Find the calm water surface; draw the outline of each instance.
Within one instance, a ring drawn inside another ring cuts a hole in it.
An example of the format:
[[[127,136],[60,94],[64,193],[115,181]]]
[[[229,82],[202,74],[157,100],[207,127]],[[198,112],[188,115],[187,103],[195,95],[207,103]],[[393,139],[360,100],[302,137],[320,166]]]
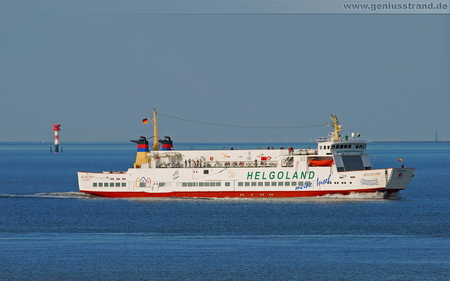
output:
[[[277,199],[111,199],[93,197],[78,193],[76,171],[126,170],[134,162],[134,144],[66,144],[62,154],[49,153],[49,144],[1,143],[0,148],[0,279],[93,280],[375,280],[450,280],[450,184],[450,143],[369,143],[369,152],[376,168],[399,166],[398,158],[402,158],[407,166],[417,168],[416,174],[407,190],[402,191],[398,198],[388,200],[371,195],[332,196],[323,198]],[[258,146],[250,144],[177,144],[177,149],[234,147],[251,148]],[[300,148],[315,144],[283,144]]]

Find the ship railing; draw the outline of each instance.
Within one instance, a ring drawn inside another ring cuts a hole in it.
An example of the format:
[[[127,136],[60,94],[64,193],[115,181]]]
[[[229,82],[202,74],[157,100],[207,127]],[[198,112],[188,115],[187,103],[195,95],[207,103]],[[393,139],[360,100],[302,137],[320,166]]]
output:
[[[255,163],[255,161],[242,161],[238,162],[226,161],[209,161],[207,162],[198,163],[193,161],[191,164],[187,163],[183,163],[175,162],[171,163],[161,162],[156,165],[157,168],[239,168],[262,167],[278,167],[278,161],[259,161]]]
[[[312,149],[308,148],[306,149],[295,149],[291,151],[287,150],[283,150],[281,153],[282,156],[297,155],[318,155],[318,149]]]

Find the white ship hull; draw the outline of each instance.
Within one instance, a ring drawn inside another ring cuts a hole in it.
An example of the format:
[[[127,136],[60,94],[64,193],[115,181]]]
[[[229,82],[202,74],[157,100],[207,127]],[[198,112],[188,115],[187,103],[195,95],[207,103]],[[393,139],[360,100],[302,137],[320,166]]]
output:
[[[336,172],[334,167],[306,167],[306,161],[301,161],[305,163],[305,167],[278,168],[261,166],[248,168],[244,167],[203,167],[191,168],[187,167],[161,168],[131,168],[126,172],[106,172],[100,173],[78,172],[80,191],[99,196],[112,197],[258,197],[302,197],[321,196],[329,194],[340,194],[380,192],[394,193],[406,188],[414,173],[414,168],[397,168]]]
[[[390,194],[405,189],[414,175],[415,168],[399,168],[373,169],[366,151],[366,143],[355,138],[342,140],[338,137],[336,117],[335,122],[335,137],[317,138],[318,145],[317,149],[292,149],[224,150],[174,151],[170,137],[162,142],[164,150],[149,151],[145,136],[134,142],[138,144],[138,151],[134,167],[125,172],[106,172],[100,173],[78,172],[79,191],[105,197],[214,197],[221,198],[300,197],[309,197],[337,194],[384,192]]]

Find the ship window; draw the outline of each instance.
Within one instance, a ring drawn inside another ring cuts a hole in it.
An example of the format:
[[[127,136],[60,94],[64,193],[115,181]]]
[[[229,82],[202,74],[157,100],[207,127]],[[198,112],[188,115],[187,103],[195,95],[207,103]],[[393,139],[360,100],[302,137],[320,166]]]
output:
[[[120,183],[118,182],[116,182],[115,185],[116,187],[120,187]]]
[[[309,182],[305,182],[306,187],[307,186],[310,186],[311,184],[311,182],[307,181]]]
[[[265,182],[264,185],[266,186],[270,186],[270,182]]]
[[[108,183],[104,183],[104,187],[108,187]]]
[[[243,186],[243,182],[238,182],[238,186]]]
[[[285,182],[284,185],[286,186],[290,186],[290,182]]]
[[[188,184],[188,187],[192,187],[193,185],[192,181],[191,183],[190,181]]]
[[[182,185],[182,187],[187,187],[187,183],[185,182],[183,182]]]
[[[250,182],[245,182],[245,186],[250,186]]]
[[[298,182],[298,186],[303,186],[303,182]]]
[[[257,183],[255,182],[251,182],[251,186],[256,186]]]
[[[342,159],[344,164],[345,170],[345,171],[364,170],[365,170],[364,164],[363,164],[361,156],[343,156]]]
[[[100,187],[103,187],[103,183],[98,183],[99,188]]]
[[[126,183],[124,182],[122,182],[121,185],[121,187],[126,187]]]
[[[216,182],[215,185],[220,187],[221,186],[221,182]]]
[[[230,186],[230,182],[225,182],[225,186]]]
[[[258,182],[258,186],[263,186],[263,182]]]
[[[97,183],[93,183],[93,187],[97,187]]]
[[[283,182],[278,182],[278,186],[283,186]]]
[[[201,181],[199,184],[200,187],[203,187],[204,185],[203,181],[202,183]]]
[[[126,178],[122,178],[122,180],[126,180]]]
[[[209,182],[205,182],[204,185],[204,186],[209,187],[210,185],[210,183]]]
[[[271,186],[276,186],[278,184],[275,182],[271,182]]]
[[[204,174],[209,174],[209,170],[204,170],[204,172],[203,170]]]

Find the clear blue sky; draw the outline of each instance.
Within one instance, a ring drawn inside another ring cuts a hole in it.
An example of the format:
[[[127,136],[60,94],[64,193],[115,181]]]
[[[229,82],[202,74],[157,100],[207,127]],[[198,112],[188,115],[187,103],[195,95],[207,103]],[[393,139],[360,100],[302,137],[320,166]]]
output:
[[[437,129],[439,140],[450,140],[450,14],[381,14],[312,13],[298,14],[279,12],[240,13],[238,8],[226,13],[193,12],[181,5],[175,13],[156,12],[144,1],[0,1],[0,63],[0,141],[53,141],[52,124],[61,124],[60,141],[114,141],[127,142],[141,135],[150,135],[150,126],[141,124],[142,118],[151,117],[153,107],[164,114],[192,120],[236,126],[304,126],[326,124],[331,114],[338,115],[345,133],[350,131],[359,132],[365,140],[434,140]],[[160,135],[170,135],[176,142],[309,141],[328,134],[330,127],[288,129],[245,129],[198,124],[160,116]]]

